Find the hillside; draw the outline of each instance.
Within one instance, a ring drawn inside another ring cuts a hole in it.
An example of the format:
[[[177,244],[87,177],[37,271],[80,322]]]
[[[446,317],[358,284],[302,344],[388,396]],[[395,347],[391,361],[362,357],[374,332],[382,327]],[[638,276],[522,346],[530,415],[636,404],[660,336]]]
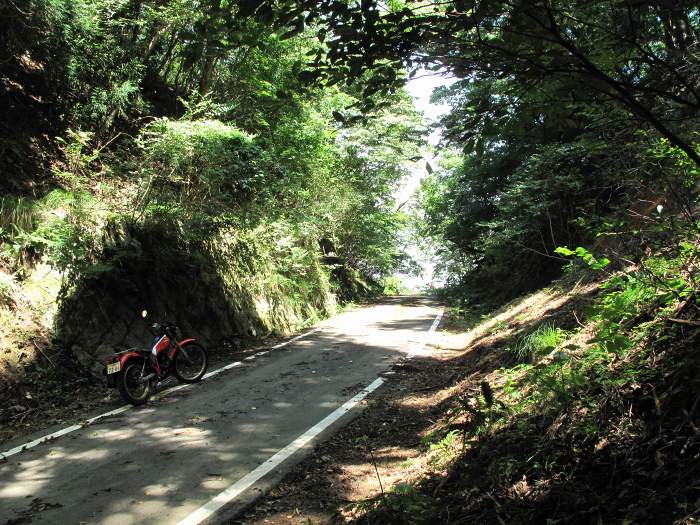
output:
[[[149,343],[152,320],[171,320],[206,344],[217,361],[316,324],[348,305],[402,290],[399,276],[424,271],[409,254],[430,253],[436,287],[425,294],[448,305],[448,319],[432,358],[399,366],[384,396],[242,519],[372,523],[694,523],[697,519],[697,338],[700,319],[698,264],[700,245],[700,14],[694,0],[466,2],[258,0],[157,1],[153,0],[13,0],[0,5],[0,347],[0,441],[84,415],[105,402],[104,360],[116,350]],[[446,82],[427,96],[446,111],[435,123],[419,112],[404,86],[427,75]],[[421,185],[409,200],[396,200],[407,180]],[[316,497],[300,501],[311,483]]]
[[[337,304],[381,293],[392,274],[406,263],[400,235],[407,215],[397,209],[392,196],[422,141],[422,123],[406,94],[396,93],[371,121],[341,125],[335,116],[358,100],[350,88],[305,88],[297,79],[302,58],[318,47],[304,35],[284,38],[251,19],[238,28],[217,8],[174,3],[167,6],[122,2],[22,2],[3,5],[0,33],[8,44],[0,63],[3,81],[0,168],[3,173],[0,201],[0,324],[1,420],[13,424],[31,412],[39,416],[58,387],[100,381],[105,358],[116,349],[147,344],[150,321],[169,318],[216,351],[240,347],[243,342],[296,331],[334,313]],[[197,53],[216,54],[203,63]],[[140,318],[142,309],[151,313],[147,323]]]
[[[697,408],[697,339],[700,334],[700,323],[687,319],[689,302],[674,302],[672,308],[662,310],[646,301],[624,297],[628,312],[617,311],[614,321],[605,310],[619,293],[610,291],[610,280],[583,272],[555,282],[552,287],[521,297],[494,311],[452,308],[430,343],[430,353],[395,366],[385,390],[373,398],[354,422],[322,444],[265,496],[229,523],[250,525],[300,523],[408,524],[453,523],[694,523],[696,512],[699,453],[693,417]],[[623,326],[620,335],[630,342],[624,350],[607,346],[604,336],[610,320]]]

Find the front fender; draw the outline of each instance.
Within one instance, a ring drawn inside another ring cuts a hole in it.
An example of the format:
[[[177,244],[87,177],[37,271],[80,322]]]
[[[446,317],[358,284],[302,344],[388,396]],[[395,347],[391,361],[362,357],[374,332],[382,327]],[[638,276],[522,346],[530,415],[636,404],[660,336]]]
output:
[[[183,346],[192,342],[194,342],[197,340],[193,338],[189,338],[178,342],[178,345]]]

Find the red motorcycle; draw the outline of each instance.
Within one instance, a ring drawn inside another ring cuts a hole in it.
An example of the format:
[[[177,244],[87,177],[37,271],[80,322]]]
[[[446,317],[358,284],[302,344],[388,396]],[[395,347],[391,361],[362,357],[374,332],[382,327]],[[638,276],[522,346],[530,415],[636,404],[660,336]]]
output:
[[[208,356],[204,347],[191,338],[177,341],[178,328],[173,323],[166,322],[151,325],[156,337],[151,349],[137,349],[133,348],[118,352],[108,358],[104,372],[107,378],[107,384],[111,387],[118,387],[123,398],[132,405],[140,405],[146,402],[150,394],[154,391],[156,384],[161,382],[172,374],[181,382],[192,383],[199,381],[205,374],[208,363]]]

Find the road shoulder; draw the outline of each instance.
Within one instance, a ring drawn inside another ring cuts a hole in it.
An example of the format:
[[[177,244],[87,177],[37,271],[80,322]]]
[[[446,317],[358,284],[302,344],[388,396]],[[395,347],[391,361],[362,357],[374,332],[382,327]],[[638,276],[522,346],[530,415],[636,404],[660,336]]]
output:
[[[385,377],[386,381],[379,394],[367,400],[365,408],[355,419],[337,433],[315,447],[312,453],[294,467],[272,490],[255,501],[226,524],[231,525],[278,525],[294,523],[313,524],[342,523],[378,499],[391,488],[408,482],[422,470],[414,463],[430,429],[444,409],[442,403],[450,397],[451,387],[460,381],[455,375],[455,359],[458,355],[466,370],[476,357],[449,349],[438,349],[429,345],[430,355],[400,362]]]

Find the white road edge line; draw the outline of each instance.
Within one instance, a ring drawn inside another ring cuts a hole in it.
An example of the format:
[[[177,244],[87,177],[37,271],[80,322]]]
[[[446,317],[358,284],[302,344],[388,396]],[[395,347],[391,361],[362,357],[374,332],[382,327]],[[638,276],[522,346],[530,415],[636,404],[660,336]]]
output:
[[[124,405],[118,408],[88,419],[80,423],[69,426],[52,433],[43,436],[8,450],[0,452],[0,460],[2,460],[46,442],[52,440],[81,429],[90,425],[101,419],[122,413],[134,407],[130,405]],[[271,349],[278,349],[293,343],[316,332],[322,328],[318,326],[287,341],[278,344],[271,347]],[[220,368],[207,373],[203,376],[202,380],[205,380],[222,372],[243,365],[242,361],[238,361],[226,365]],[[155,397],[159,398],[179,390],[192,386],[192,384],[181,384],[159,392]],[[257,357],[267,354],[270,351],[261,351],[246,358],[247,361],[253,360]]]
[[[437,328],[442,319],[444,311],[444,308],[441,308],[435,318],[433,322],[428,330],[425,335],[422,342],[415,347],[407,354],[406,359],[409,360],[414,358],[418,353],[422,352],[426,345],[429,337]]]
[[[274,469],[296,452],[307,444],[320,433],[352,409],[372,392],[381,386],[384,382],[383,378],[378,378],[363,390],[329,415],[272,456],[252,471],[220,493],[204,505],[181,521],[176,525],[195,525],[200,523]]]
[[[299,340],[311,334],[316,332],[322,328],[322,325],[314,328],[287,341],[273,346],[272,345],[271,349],[276,349],[281,348]]]
[[[439,325],[443,316],[444,312],[444,308],[441,308],[428,331],[428,333],[431,333],[435,331]]]
[[[212,516],[215,512],[234,499],[312,440],[316,436],[348,412],[384,383],[384,378],[378,377],[364,389],[333,412],[269,458],[263,463],[213,498],[204,505],[177,523],[177,525],[197,525]],[[442,318],[444,309],[441,308],[427,332],[428,335],[436,330]],[[425,346],[425,341],[418,346],[418,352]]]

